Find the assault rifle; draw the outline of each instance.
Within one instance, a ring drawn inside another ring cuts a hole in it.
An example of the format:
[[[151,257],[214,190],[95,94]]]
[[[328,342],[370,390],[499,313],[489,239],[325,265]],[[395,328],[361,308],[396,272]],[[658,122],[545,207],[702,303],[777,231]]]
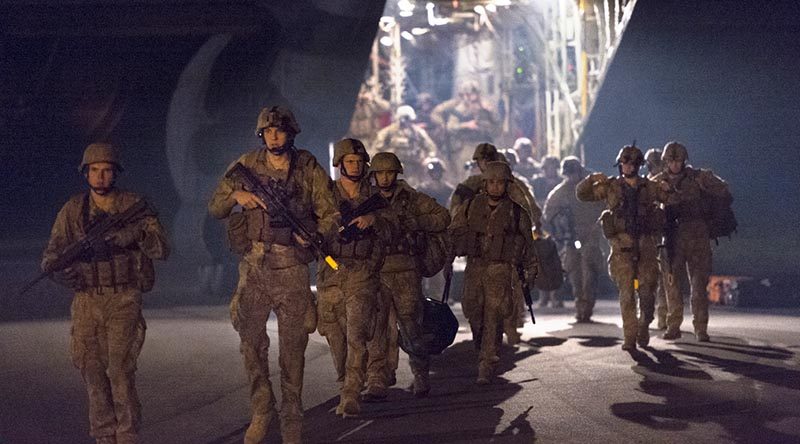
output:
[[[389,202],[378,193],[375,193],[365,201],[353,208],[350,203],[346,201],[342,203],[340,210],[342,221],[342,225],[339,230],[339,235],[343,240],[348,241],[352,239],[360,230],[356,225],[350,223],[355,219],[359,217],[387,207]]]
[[[239,182],[243,184],[245,188],[266,203],[268,207],[286,221],[291,227],[293,232],[298,235],[301,239],[308,243],[318,257],[323,258],[328,265],[336,271],[339,267],[337,262],[330,256],[324,253],[322,246],[323,241],[313,232],[312,232],[293,215],[285,202],[286,196],[280,190],[276,190],[274,186],[265,186],[252,172],[238,161],[224,176]]]
[[[67,246],[55,260],[47,264],[47,266],[38,276],[23,287],[18,295],[23,295],[42,279],[67,268],[80,259],[91,257],[97,249],[101,249],[104,242],[110,239],[117,230],[148,215],[155,215],[155,211],[150,207],[144,199],[140,199],[124,211],[101,219],[87,228],[85,235],[80,239]]]
[[[521,262],[516,265],[518,275],[522,286],[522,292],[524,297],[525,303],[531,316],[532,323],[535,324],[536,322],[534,313],[532,307],[533,304],[532,299],[530,286],[525,277],[524,268],[523,264]]]

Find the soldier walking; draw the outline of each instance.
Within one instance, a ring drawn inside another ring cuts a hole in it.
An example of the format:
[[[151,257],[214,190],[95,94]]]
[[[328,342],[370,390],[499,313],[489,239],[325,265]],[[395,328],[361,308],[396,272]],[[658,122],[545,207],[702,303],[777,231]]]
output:
[[[665,250],[664,261],[667,307],[667,329],[663,336],[664,339],[676,339],[681,337],[680,327],[683,320],[683,299],[680,292],[678,274],[684,270],[688,273],[691,290],[691,304],[695,337],[699,342],[708,342],[710,338],[707,332],[708,322],[708,305],[707,286],[712,264],[708,210],[712,203],[706,200],[716,198],[729,203],[732,199],[727,184],[709,170],[697,169],[687,165],[688,153],[684,145],[674,141],[666,144],[662,156],[665,170],[652,179],[667,193],[666,205],[667,223],[668,228],[665,233]]]
[[[240,348],[250,383],[250,395],[252,418],[245,435],[245,443],[260,443],[265,437],[271,420],[275,413],[275,399],[269,378],[268,351],[270,343],[265,326],[270,313],[274,311],[278,321],[279,359],[281,374],[282,405],[280,410],[281,432],[284,443],[301,443],[303,409],[301,402],[304,366],[304,354],[309,336],[316,328],[316,311],[309,283],[309,263],[315,259],[313,251],[308,248],[309,240],[301,238],[282,214],[239,182],[226,176],[219,183],[209,204],[209,213],[218,219],[229,218],[232,245],[242,245],[238,285],[231,302],[231,314],[233,325],[241,340]],[[256,133],[264,146],[241,156],[232,167],[238,163],[256,176],[262,185],[273,187],[283,196],[291,214],[309,230],[326,239],[336,233],[339,217],[330,187],[330,178],[311,153],[294,147],[294,140],[300,129],[292,112],[285,107],[274,106],[262,109],[257,120]],[[231,213],[236,206],[241,207],[242,213]]]
[[[141,418],[141,407],[135,386],[136,363],[145,338],[145,321],[142,315],[142,293],[150,290],[154,283],[153,259],[167,259],[169,248],[166,234],[154,213],[146,211],[144,217],[134,220],[92,244],[90,252],[68,267],[52,274],[56,281],[74,290],[71,312],[72,317],[70,352],[74,365],[80,370],[88,392],[90,433],[98,444],[124,444],[136,442]],[[139,203],[143,198],[135,193],[119,189],[114,185],[123,169],[116,147],[105,143],[93,143],[86,148],[79,168],[88,183],[89,191],[71,197],[58,213],[41,264],[42,271],[50,271],[66,248],[84,239],[91,228]]]
[[[526,274],[519,278],[531,281],[535,276],[536,264],[531,235],[532,227],[527,211],[508,197],[507,186],[513,179],[508,164],[498,161],[488,162],[482,175],[486,192],[479,194],[457,209],[449,230],[452,241],[452,251],[446,270],[447,274],[452,274],[452,261],[455,256],[467,256],[462,304],[464,313],[469,323],[479,356],[477,384],[488,384],[494,373],[503,329],[503,321],[511,316],[515,305],[513,287],[514,275],[518,273],[517,265],[521,262]]]
[[[404,349],[409,351],[409,360],[414,379],[412,391],[416,397],[427,396],[430,390],[428,375],[430,361],[423,339],[422,323],[424,298],[421,286],[421,275],[418,269],[417,256],[424,253],[425,244],[424,240],[425,232],[438,232],[446,229],[450,221],[449,212],[432,198],[415,190],[397,176],[403,173],[403,168],[397,156],[389,152],[375,154],[372,160],[370,170],[380,192],[390,203],[389,214],[399,225],[388,246],[387,255],[380,273],[381,289],[381,301],[379,307],[389,308],[380,312],[375,336],[368,346],[369,355],[368,368],[368,394],[380,393],[378,384],[382,381],[385,387],[395,384],[399,358],[398,339],[398,329],[404,343]]]
[[[644,156],[636,146],[624,146],[616,158],[619,176],[610,178],[601,173],[593,173],[577,184],[576,191],[577,198],[582,201],[604,201],[607,206],[600,219],[603,233],[610,243],[609,272],[618,287],[624,334],[622,349],[628,351],[636,350],[636,344],[645,348],[649,343],[649,327],[654,315],[654,297],[658,276],[656,238],[661,235],[664,220],[662,211],[658,209],[659,195],[657,184],[639,176],[639,169],[644,163]]]

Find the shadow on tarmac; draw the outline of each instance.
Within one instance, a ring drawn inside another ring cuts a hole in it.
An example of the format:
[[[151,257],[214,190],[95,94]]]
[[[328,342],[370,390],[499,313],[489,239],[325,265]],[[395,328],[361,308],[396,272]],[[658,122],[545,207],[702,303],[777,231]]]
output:
[[[477,374],[477,354],[471,341],[462,341],[448,348],[439,356],[433,356],[431,366],[431,394],[425,398],[415,398],[410,391],[395,387],[390,390],[387,399],[381,403],[361,403],[362,412],[359,416],[343,419],[334,413],[339,400],[337,396],[305,412],[304,441],[312,443],[342,442],[349,443],[407,443],[488,442],[529,443],[534,441],[536,434],[528,419],[533,406],[521,411],[509,422],[504,424],[501,418],[510,416],[500,405],[519,393],[524,385],[537,380],[529,379],[513,382],[511,373],[519,362],[539,353],[537,347],[513,348],[504,345],[501,349],[495,377],[489,386],[475,385]],[[279,440],[278,434],[270,434],[270,438]]]
[[[770,394],[764,384],[795,390],[800,389],[800,372],[789,367],[795,354],[788,350],[774,347],[761,347],[749,345],[736,338],[719,338],[715,342],[703,343],[676,341],[677,349],[661,350],[650,347],[630,353],[637,363],[632,370],[644,378],[639,384],[641,391],[654,397],[663,398],[661,402],[628,402],[612,404],[609,409],[617,417],[657,430],[672,431],[689,430],[693,424],[715,422],[725,429],[734,442],[768,442],[772,443],[797,442],[797,435],[776,430],[774,425],[784,419],[796,420],[798,415],[791,406],[766,405],[758,400]],[[730,378],[711,375],[722,371],[734,377]],[[755,362],[762,360],[776,361],[771,363]]]

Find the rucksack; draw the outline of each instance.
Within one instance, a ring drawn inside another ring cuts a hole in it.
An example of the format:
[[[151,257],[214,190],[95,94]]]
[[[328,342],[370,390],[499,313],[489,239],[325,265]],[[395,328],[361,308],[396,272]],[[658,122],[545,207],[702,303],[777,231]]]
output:
[[[701,190],[703,200],[706,204],[706,220],[708,224],[710,238],[715,240],[721,237],[730,237],[737,229],[738,223],[732,208],[733,197],[726,186],[726,192],[724,196],[719,196],[713,195]]]
[[[417,260],[418,270],[422,276],[428,278],[433,276],[442,270],[447,259],[447,249],[445,239],[448,231],[444,230],[439,232],[424,232],[424,250],[420,254],[416,256]]]

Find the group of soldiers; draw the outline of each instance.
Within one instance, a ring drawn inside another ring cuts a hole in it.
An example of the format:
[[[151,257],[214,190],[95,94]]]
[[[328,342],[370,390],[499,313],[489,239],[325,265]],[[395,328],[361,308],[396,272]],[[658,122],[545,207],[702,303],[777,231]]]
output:
[[[650,181],[637,175],[644,158],[636,147],[625,147],[618,158],[620,178],[588,173],[576,157],[565,158],[561,165],[563,179],[548,195],[543,214],[525,180],[513,174],[510,160],[488,142],[469,149],[480,173],[465,179],[451,195],[449,208],[400,178],[407,166],[396,153],[386,150],[370,155],[361,139],[345,138],[335,143],[332,163],[340,175],[333,181],[311,153],[294,145],[300,127],[290,109],[275,105],[260,111],[255,132],[262,146],[242,155],[230,166],[214,191],[207,208],[213,217],[226,220],[231,249],[240,255],[239,281],[230,304],[231,321],[240,338],[240,348],[250,385],[251,420],[244,437],[246,443],[261,443],[276,416],[284,443],[302,442],[304,356],[309,334],[317,331],[328,340],[341,396],[335,413],[346,417],[360,414],[362,403],[385,399],[396,381],[400,344],[407,353],[414,378],[410,390],[416,397],[428,396],[430,359],[423,329],[424,302],[421,262],[437,238],[444,239],[444,254],[438,266],[447,280],[451,278],[455,256],[467,257],[462,302],[477,354],[477,384],[489,384],[494,377],[503,333],[510,343],[518,342],[523,288],[534,283],[539,268],[533,242],[551,227],[571,226],[572,234],[564,248],[566,269],[574,287],[578,322],[590,321],[600,252],[596,220],[602,207],[581,201],[605,200],[609,207],[600,218],[612,248],[609,268],[620,289],[625,349],[647,345],[647,327],[653,316],[653,296],[658,278],[656,258],[657,203],[678,206],[677,253],[670,256],[672,270],[688,262],[697,337],[706,341],[707,307],[694,286],[709,276],[710,252],[695,242],[703,227],[692,220],[699,190],[720,190],[724,184],[707,171],[689,168],[685,148],[672,142],[663,153],[668,168]],[[134,382],[137,358],[145,336],[140,295],[153,286],[153,259],[167,259],[168,240],[154,212],[145,212],[90,243],[78,261],[60,268],[58,258],[71,244],[84,242],[89,230],[144,199],[139,195],[118,189],[114,183],[123,169],[115,146],[98,142],[87,147],[80,167],[90,189],[70,199],[57,216],[41,268],[73,290],[71,354],[84,379],[89,395],[90,434],[99,443],[135,443],[141,413]],[[278,329],[281,405],[278,410],[269,372],[270,339],[265,326],[271,313],[275,313]],[[664,279],[668,308],[666,338],[678,338],[683,305],[671,274]],[[317,261],[316,298],[310,288],[310,263]],[[642,313],[637,319],[635,293]]]

